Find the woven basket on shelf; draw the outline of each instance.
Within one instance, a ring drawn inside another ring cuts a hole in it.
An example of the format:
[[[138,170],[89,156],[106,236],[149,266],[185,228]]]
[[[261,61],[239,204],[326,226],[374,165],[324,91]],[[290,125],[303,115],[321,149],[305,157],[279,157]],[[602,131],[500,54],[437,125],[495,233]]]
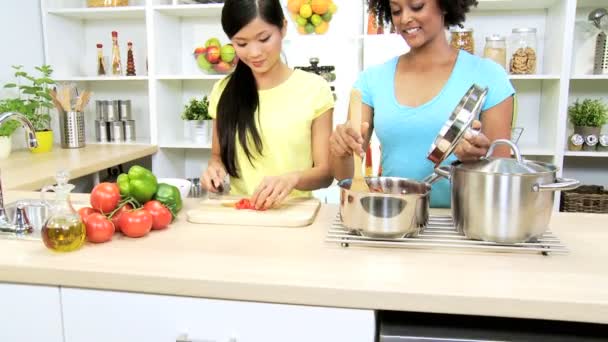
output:
[[[569,191],[563,191],[561,197],[561,211],[568,212],[602,213],[608,213],[608,192],[601,186],[590,185],[592,186],[582,186],[577,189]]]
[[[90,7],[105,7],[124,6],[128,6],[130,1],[126,0],[87,0],[87,6]]]

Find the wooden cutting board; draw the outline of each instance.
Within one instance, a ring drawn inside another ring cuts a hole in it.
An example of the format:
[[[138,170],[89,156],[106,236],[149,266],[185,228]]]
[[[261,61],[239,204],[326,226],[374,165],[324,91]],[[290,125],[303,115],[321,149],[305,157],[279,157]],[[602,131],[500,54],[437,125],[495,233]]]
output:
[[[226,204],[236,202],[239,198],[228,198],[224,199],[206,199],[200,202],[197,208],[187,211],[187,220],[192,223],[234,225],[259,226],[286,227],[302,227],[310,225],[314,220],[321,204],[318,199],[312,198],[296,198],[290,199],[283,203],[279,208],[275,208],[264,211],[260,211],[241,209],[236,209]]]

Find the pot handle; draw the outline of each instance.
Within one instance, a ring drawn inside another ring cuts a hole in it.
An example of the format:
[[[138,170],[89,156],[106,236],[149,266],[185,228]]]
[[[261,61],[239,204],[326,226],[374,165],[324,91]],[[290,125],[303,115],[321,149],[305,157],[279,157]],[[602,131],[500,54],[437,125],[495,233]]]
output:
[[[561,178],[557,178],[556,183],[548,184],[535,184],[532,189],[534,192],[557,191],[568,190],[572,190],[578,188],[580,184],[580,181],[572,179]]]
[[[491,157],[497,145],[508,145],[514,153],[515,157],[518,162],[522,162],[523,157],[522,159],[521,153],[517,145],[511,141],[507,139],[498,139],[493,142],[492,143],[487,152],[485,158],[487,158]]]
[[[448,180],[450,180],[450,167],[448,166],[440,166],[435,168],[433,173],[425,178],[423,182],[431,185],[433,184],[442,178],[444,178]]]

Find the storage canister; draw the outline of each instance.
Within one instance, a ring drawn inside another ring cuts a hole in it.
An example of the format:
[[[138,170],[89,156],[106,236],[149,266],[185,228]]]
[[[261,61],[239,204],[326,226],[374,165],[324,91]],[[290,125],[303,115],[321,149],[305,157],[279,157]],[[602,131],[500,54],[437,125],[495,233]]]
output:
[[[109,140],[108,136],[109,136],[107,123],[104,121],[99,120],[95,120],[95,129],[96,141],[99,142],[108,142]]]
[[[61,148],[80,148],[85,146],[85,126],[84,113],[82,112],[69,111],[65,113],[60,113],[59,118],[61,142]]]
[[[469,28],[454,28],[450,30],[451,34],[450,45],[458,49],[462,49],[474,55],[474,44],[473,29]]]
[[[506,69],[506,38],[502,36],[496,35],[490,35],[492,36],[486,37],[486,41],[484,49],[484,57],[492,60],[501,66]]]
[[[96,120],[102,121],[106,119],[107,117],[107,112],[109,104],[109,102],[104,100],[97,100],[95,101],[96,105]]]
[[[127,121],[123,121],[124,125],[124,141],[129,142],[133,142],[136,140],[135,127],[135,120],[125,120]]]
[[[599,142],[597,148],[598,152],[599,151],[605,152],[608,151],[608,135],[606,134],[601,134],[599,138]]]
[[[125,121],[129,120],[133,120],[132,116],[131,107],[131,101],[129,100],[120,100],[120,120]]]
[[[120,101],[118,100],[114,100],[112,101],[107,101],[108,103],[106,115],[107,116],[103,118],[104,121],[108,121],[108,122],[112,121],[116,121],[120,120],[120,112],[119,114],[120,108]]]
[[[537,55],[536,28],[514,28],[511,35],[509,53],[510,58],[509,63],[509,72],[512,74],[535,74],[537,71],[537,63],[538,57]]]
[[[124,122],[122,121],[112,121],[114,122],[110,122],[110,141],[115,142],[120,142],[124,141]]]

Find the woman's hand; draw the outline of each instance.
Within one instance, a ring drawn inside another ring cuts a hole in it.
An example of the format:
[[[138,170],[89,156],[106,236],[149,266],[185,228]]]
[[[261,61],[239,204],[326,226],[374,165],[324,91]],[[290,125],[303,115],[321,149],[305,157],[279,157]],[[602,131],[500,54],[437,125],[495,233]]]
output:
[[[369,127],[367,122],[362,123],[359,133],[349,122],[344,124],[338,125],[330,137],[330,150],[333,156],[341,158],[351,156],[354,152],[360,155],[364,155],[363,147],[364,139],[362,135],[366,133]]]
[[[488,150],[490,145],[490,141],[483,133],[473,134],[470,132],[466,132],[464,137],[455,149],[454,153],[460,161],[473,161],[485,156]],[[475,120],[471,127],[475,130],[481,130],[481,122],[476,120]]]
[[[202,180],[201,185],[208,191],[216,193],[223,190],[219,187],[223,186],[223,181],[227,174],[223,165],[219,160],[213,160],[213,159],[209,161],[208,167],[201,177]]]
[[[266,177],[262,180],[251,198],[251,202],[256,209],[268,209],[283,202],[284,199],[288,196],[298,183],[300,177],[298,173],[292,173],[279,176]]]

